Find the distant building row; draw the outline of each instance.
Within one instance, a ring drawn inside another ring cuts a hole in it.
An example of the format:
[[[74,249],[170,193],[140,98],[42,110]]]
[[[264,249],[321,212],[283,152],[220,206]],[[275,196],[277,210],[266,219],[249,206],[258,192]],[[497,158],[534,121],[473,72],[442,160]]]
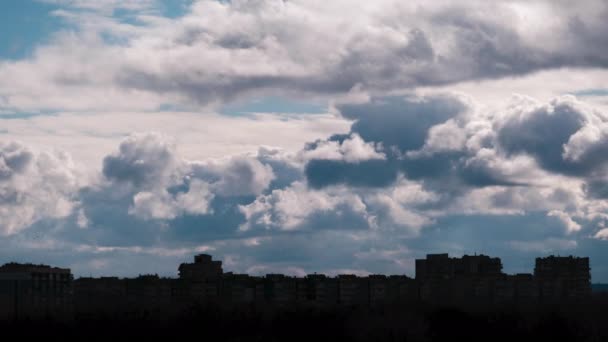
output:
[[[583,298],[591,294],[589,258],[557,257],[537,258],[534,274],[507,275],[502,272],[501,259],[480,255],[451,258],[446,254],[431,254],[425,259],[416,260],[416,279],[401,275],[372,275],[365,277],[350,275],[328,276],[317,274],[300,277],[271,274],[261,277],[223,272],[221,261],[214,261],[210,255],[196,255],[194,262],[179,265],[179,278],[161,278],[155,275],[147,275],[129,279],[110,277],[73,279],[70,270],[40,265],[6,264],[0,268],[0,318],[52,315],[93,315],[121,313],[135,315],[177,312],[195,303],[212,303],[223,306],[240,305],[279,306],[303,305],[324,307],[341,306],[363,306],[406,305],[419,302],[444,305],[489,305],[515,303],[542,303]]]
[[[502,273],[502,264],[499,258],[493,258],[483,255],[470,256],[466,255],[461,258],[451,258],[446,254],[429,254],[426,259],[416,260],[416,277],[419,287],[419,298],[424,301],[459,304],[466,303],[470,301],[481,303],[495,303],[508,302],[524,303],[549,302],[588,297],[591,293],[591,280],[589,262],[589,258],[567,257],[558,257],[552,256],[536,259],[534,274],[521,274],[509,275]]]

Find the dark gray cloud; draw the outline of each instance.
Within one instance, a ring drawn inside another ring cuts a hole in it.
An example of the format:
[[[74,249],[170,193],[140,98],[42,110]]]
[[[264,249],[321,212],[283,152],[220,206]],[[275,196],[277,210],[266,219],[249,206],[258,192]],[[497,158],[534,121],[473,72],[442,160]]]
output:
[[[605,114],[586,106],[572,97],[563,97],[542,105],[535,104],[510,112],[496,124],[498,146],[510,156],[522,153],[532,155],[541,167],[551,172],[574,176],[596,178],[605,174],[608,158],[605,153],[608,146],[608,127]]]
[[[572,102],[566,101],[559,102],[537,108],[533,107],[514,114],[506,119],[506,122],[497,129],[497,138],[501,147],[509,154],[526,153],[533,155],[542,167],[552,171],[574,174],[589,172],[589,166],[582,163],[570,162],[563,157],[564,147],[572,135],[582,128],[587,120],[586,116]]]
[[[392,185],[399,174],[404,174],[408,179],[422,181],[429,189],[455,194],[461,194],[471,188],[491,186],[524,186],[534,181],[532,174],[536,168],[528,159],[532,158],[545,172],[597,180],[605,178],[608,162],[605,151],[608,147],[608,126],[605,115],[570,96],[566,96],[543,103],[524,98],[514,98],[509,106],[492,113],[474,114],[475,104],[466,99],[450,96],[373,98],[369,103],[341,105],[337,107],[344,116],[354,121],[349,134],[330,137],[327,141],[342,141],[351,134],[357,134],[367,143],[373,143],[383,147],[384,159],[355,163],[336,160],[310,159],[305,168],[307,180],[311,186],[318,188],[339,184],[368,187],[384,187]],[[324,142],[319,140],[306,146],[309,151],[320,149]]]
[[[309,183],[316,188],[335,184],[346,184],[354,186],[362,186],[383,187],[392,184],[397,178],[398,172],[405,172],[409,178],[418,179],[439,177],[450,173],[460,154],[448,154],[425,156],[411,158],[404,156],[407,152],[419,150],[425,145],[430,128],[464,113],[469,107],[457,97],[447,96],[437,96],[428,98],[400,97],[374,98],[370,103],[360,104],[342,104],[337,107],[343,116],[354,121],[350,132],[357,134],[365,141],[381,144],[387,157],[383,160],[371,160],[354,164],[343,161],[321,160],[310,160],[306,166],[306,175]],[[318,148],[319,142],[306,146],[310,151]],[[345,136],[335,136],[328,139],[341,141]]]
[[[585,183],[584,188],[586,194],[592,198],[601,199],[608,199],[608,181],[604,180],[596,179],[592,179]]]
[[[4,145],[0,145],[0,180],[9,178],[14,174],[23,172],[30,164],[34,158],[33,153],[19,143],[14,142]]]
[[[471,105],[465,99],[450,95],[441,96],[419,97],[408,96],[400,97],[376,98],[365,104],[345,104],[337,106],[341,114],[347,118],[354,120],[350,134],[355,133],[367,142],[373,142],[381,145],[387,157],[383,160],[373,160],[357,163],[350,163],[343,161],[313,159],[308,162],[305,169],[308,182],[311,186],[319,188],[336,184],[345,184],[353,186],[385,187],[392,184],[400,173],[405,174],[408,179],[425,181],[428,186],[445,191],[461,192],[461,188],[470,186],[475,187],[493,185],[517,185],[517,182],[509,180],[507,176],[488,167],[486,159],[474,156],[477,151],[466,150],[463,146],[444,146],[439,149],[430,145],[447,139],[445,131],[438,131],[439,135],[431,136],[431,129],[443,126],[450,120],[462,121],[465,126],[468,112],[472,110]],[[455,124],[449,129],[456,130],[462,137],[463,143],[466,138],[465,128]],[[321,146],[321,141],[307,145],[306,149],[314,150]],[[335,135],[327,140],[343,141],[346,136]],[[487,145],[491,147],[491,140]]]
[[[370,103],[350,105],[346,104],[338,105],[337,108],[343,116],[349,119],[356,120],[352,126],[351,131],[358,134],[366,141],[382,142],[385,148],[389,149],[394,146],[398,147],[403,152],[420,149],[424,144],[429,129],[434,126],[458,115],[467,109],[467,105],[458,98],[449,96],[439,96],[435,97],[422,98],[412,97],[385,97],[373,99]]]
[[[147,134],[149,135],[131,136],[120,144],[118,153],[105,157],[103,161],[103,175],[110,180],[122,182],[131,182],[135,187],[145,186],[154,186],[160,182],[164,182],[176,166],[175,152],[173,145],[157,134]]]
[[[383,187],[392,184],[397,178],[399,167],[398,163],[382,160],[369,160],[353,164],[341,161],[325,160],[311,160],[306,165],[305,172],[309,185],[316,188],[320,188],[331,185],[340,184],[345,184],[350,186],[377,187]]]

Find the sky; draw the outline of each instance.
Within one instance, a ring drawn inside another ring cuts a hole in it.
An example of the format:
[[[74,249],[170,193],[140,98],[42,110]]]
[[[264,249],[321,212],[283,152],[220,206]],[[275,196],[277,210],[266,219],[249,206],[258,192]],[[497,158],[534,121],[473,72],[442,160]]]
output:
[[[535,257],[553,255],[590,256],[593,282],[608,282],[608,114],[608,4],[604,1],[488,1],[212,0],[4,0],[0,6],[0,263],[12,261],[42,263],[71,268],[76,276],[157,274],[176,277],[178,264],[191,260],[194,254],[208,253],[223,261],[225,271],[254,274],[414,274],[414,260],[428,253],[485,254],[502,258],[505,273],[533,272]]]

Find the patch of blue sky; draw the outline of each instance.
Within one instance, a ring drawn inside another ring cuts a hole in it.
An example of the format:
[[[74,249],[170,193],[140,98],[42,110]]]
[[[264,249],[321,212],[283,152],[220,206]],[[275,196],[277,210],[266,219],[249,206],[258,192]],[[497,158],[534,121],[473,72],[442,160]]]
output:
[[[595,89],[587,89],[574,92],[573,93],[574,95],[582,97],[604,96],[608,96],[608,88],[597,88]]]
[[[0,60],[17,60],[29,57],[35,50],[36,46],[49,40],[53,33],[68,26],[60,17],[52,15],[53,11],[59,9],[59,6],[47,3],[39,2],[32,0],[3,0],[0,4]]]
[[[150,8],[149,11],[135,11],[131,9],[121,8],[115,8],[112,14],[114,18],[126,23],[137,24],[137,16],[141,14],[150,14],[157,15],[168,18],[178,18],[183,16],[188,13],[190,7],[194,1],[192,0],[157,0],[153,7]]]
[[[328,108],[328,103],[319,101],[305,101],[295,100],[283,97],[269,96],[246,101],[242,101],[225,105],[220,109],[220,113],[227,115],[244,115],[252,113],[273,113],[296,114],[319,114],[326,113]]]
[[[193,2],[193,0],[165,0],[160,2],[160,10],[162,15],[166,17],[173,18],[177,18],[185,15]]]
[[[40,116],[57,116],[59,115],[57,111],[45,110],[44,111],[34,112],[14,112],[0,113],[0,120],[23,119],[27,119]]]
[[[1,0],[0,5],[0,60],[19,60],[31,57],[37,46],[41,45],[50,40],[53,34],[63,29],[71,28],[72,24],[59,16],[53,15],[54,11],[67,8],[61,5],[43,1],[31,0]],[[180,17],[187,13],[193,0],[158,0],[157,10],[155,14],[172,18]],[[112,15],[116,20],[133,25],[139,24],[137,17],[141,12],[118,8],[113,11]],[[120,44],[116,37],[106,36],[102,37],[109,43]]]

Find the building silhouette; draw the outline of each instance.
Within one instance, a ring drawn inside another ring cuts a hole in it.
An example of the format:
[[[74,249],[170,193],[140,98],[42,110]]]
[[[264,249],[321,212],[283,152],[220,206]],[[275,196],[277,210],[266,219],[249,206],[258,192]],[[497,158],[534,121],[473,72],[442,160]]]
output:
[[[71,314],[73,306],[73,278],[69,269],[57,268],[44,265],[9,263],[0,267],[0,319],[29,317],[36,318],[41,318],[49,316],[65,316]]]
[[[586,296],[591,293],[590,275],[589,258],[563,257],[550,256],[545,258],[536,258],[536,262],[534,271],[534,275],[538,283],[539,289],[539,296],[542,298],[578,298]]]
[[[502,272],[502,264],[499,258],[493,258],[483,255],[476,255],[472,256],[466,255],[461,258],[451,258],[446,254],[429,254],[426,259],[416,259],[416,278],[420,290],[419,297],[423,301],[439,303],[451,303],[455,304],[474,301],[487,303],[493,301],[498,287],[505,276]],[[508,293],[502,293],[500,295],[512,299]]]
[[[254,276],[223,271],[222,263],[205,254],[195,255],[193,263],[183,263],[178,267],[179,278],[165,278],[154,275],[140,275],[134,278],[103,277],[99,278],[84,277],[74,280],[69,270],[40,265],[10,263],[0,267],[0,318],[35,318],[41,315],[78,315],[82,317],[118,317],[127,318],[158,317],[174,315],[194,305],[229,307],[254,306],[260,308],[310,307],[315,308],[381,307],[418,304],[468,306],[487,306],[507,304],[532,305],[587,298],[591,293],[589,258],[551,256],[537,259],[534,274],[520,274],[510,275],[503,273],[501,260],[484,255],[465,255],[459,258],[452,258],[447,254],[428,254],[425,259],[417,259],[415,279],[404,275],[372,275],[363,277],[345,274],[332,277],[321,274],[312,274],[302,277],[273,274]]]
[[[178,269],[179,273],[179,279],[202,280],[210,278],[216,278],[220,277],[223,273],[222,265],[221,261],[216,261],[212,260],[212,256],[205,254],[199,254],[194,257],[194,263],[181,263]]]

